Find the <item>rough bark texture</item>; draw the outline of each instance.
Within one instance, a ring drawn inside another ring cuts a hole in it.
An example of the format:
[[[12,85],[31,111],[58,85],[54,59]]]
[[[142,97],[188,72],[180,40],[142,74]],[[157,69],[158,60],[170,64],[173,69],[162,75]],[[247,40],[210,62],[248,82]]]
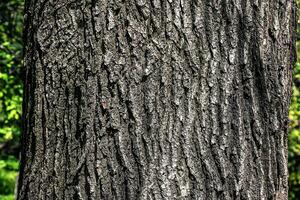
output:
[[[203,199],[207,200],[252,199],[287,199],[287,135],[292,69],[295,58],[295,36],[296,8],[294,0],[84,0],[77,1],[65,0],[27,0],[25,20],[25,85],[21,172],[18,187],[17,200],[70,199]]]

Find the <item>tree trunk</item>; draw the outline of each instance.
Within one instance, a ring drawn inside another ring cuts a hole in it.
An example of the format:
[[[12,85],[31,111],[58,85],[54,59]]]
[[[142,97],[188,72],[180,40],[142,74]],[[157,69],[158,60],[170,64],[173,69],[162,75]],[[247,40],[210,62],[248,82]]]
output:
[[[27,0],[25,11],[25,92],[23,110],[23,131],[21,163],[17,200],[70,199],[130,199],[184,199],[217,200],[242,199],[257,200],[267,199],[286,200],[288,191],[287,150],[288,107],[290,102],[292,70],[295,59],[296,6],[294,0],[267,1],[263,0],[96,0],[72,1],[68,0]]]

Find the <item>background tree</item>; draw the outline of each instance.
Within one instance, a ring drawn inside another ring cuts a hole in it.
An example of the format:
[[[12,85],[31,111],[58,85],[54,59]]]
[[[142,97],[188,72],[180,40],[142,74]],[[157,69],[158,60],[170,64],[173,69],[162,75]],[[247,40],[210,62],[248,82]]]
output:
[[[1,60],[0,71],[1,75],[0,80],[0,90],[4,95],[0,97],[1,108],[0,131],[2,135],[0,137],[1,150],[0,173],[0,194],[6,194],[13,191],[13,180],[15,176],[16,163],[15,158],[11,157],[11,155],[16,155],[17,145],[11,145],[14,144],[18,144],[19,122],[16,123],[17,115],[13,114],[9,114],[13,117],[8,120],[9,113],[16,113],[19,115],[20,111],[19,107],[15,106],[9,110],[6,109],[5,105],[10,104],[12,98],[10,97],[15,96],[13,105],[20,105],[20,91],[21,84],[20,83],[20,57],[18,52],[20,52],[20,33],[22,10],[22,1],[1,1],[0,4],[1,9],[0,14],[0,27],[1,29],[0,34],[2,39],[1,42]],[[297,83],[300,79],[297,75],[300,70],[297,70],[298,65],[297,64],[295,70],[296,72],[294,82],[295,82],[294,95],[291,108],[290,117],[292,121],[291,126],[292,126],[291,133],[289,137],[289,149],[290,155],[289,159],[290,181],[290,199],[295,199],[300,195],[296,193],[299,189],[299,162],[297,158],[300,155],[298,146],[300,142],[299,121],[299,114],[298,110],[299,94],[298,96],[299,86]],[[11,60],[13,60],[13,73],[8,70],[11,65]],[[9,75],[10,85],[7,81],[7,75]],[[8,198],[1,195],[0,199]],[[9,88],[9,96],[7,93],[7,88]],[[10,28],[6,28],[9,23]],[[12,24],[16,24],[16,26],[12,26]],[[13,124],[12,126],[7,124]],[[8,129],[7,127],[13,127]]]

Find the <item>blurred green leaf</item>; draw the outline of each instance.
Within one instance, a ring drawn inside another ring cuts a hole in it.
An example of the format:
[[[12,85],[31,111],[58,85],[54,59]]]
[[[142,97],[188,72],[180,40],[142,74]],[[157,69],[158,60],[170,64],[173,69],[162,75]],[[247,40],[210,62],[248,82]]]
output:
[[[23,12],[24,0],[1,0],[0,3],[0,200],[10,200],[14,199],[13,192],[14,192],[15,182],[19,167],[18,161],[19,151],[20,123],[22,96],[22,78],[21,74],[22,60],[22,39],[23,17]]]

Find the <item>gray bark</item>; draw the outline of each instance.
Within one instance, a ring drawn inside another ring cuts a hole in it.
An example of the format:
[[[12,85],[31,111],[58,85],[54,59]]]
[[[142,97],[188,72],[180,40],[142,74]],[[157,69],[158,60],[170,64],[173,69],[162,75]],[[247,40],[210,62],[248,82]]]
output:
[[[296,6],[294,0],[131,0],[83,0],[79,1],[63,0],[27,0],[25,11],[25,90],[23,110],[23,131],[21,163],[17,200],[68,199],[203,199],[207,200],[252,199],[287,199],[288,184],[287,179],[287,147],[288,109],[290,100],[292,69],[295,59]]]

